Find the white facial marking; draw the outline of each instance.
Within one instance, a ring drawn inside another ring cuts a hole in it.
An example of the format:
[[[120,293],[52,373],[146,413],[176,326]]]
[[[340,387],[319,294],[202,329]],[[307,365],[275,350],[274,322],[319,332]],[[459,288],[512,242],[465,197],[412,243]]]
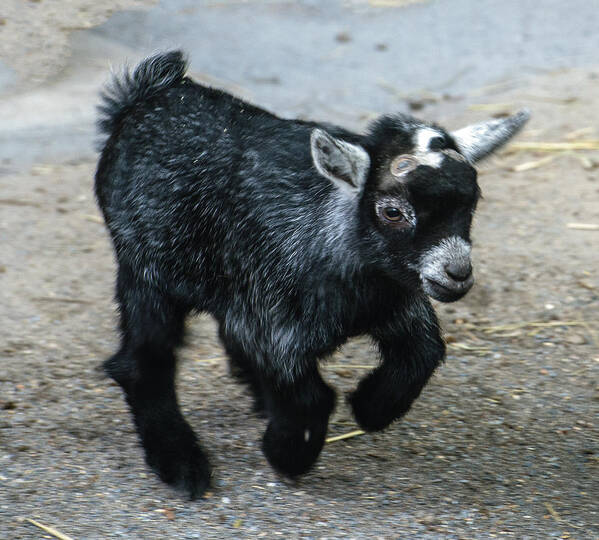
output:
[[[308,442],[310,439],[310,431],[309,429],[305,429],[304,434],[304,438],[305,442]]]
[[[420,127],[415,130],[412,139],[414,146],[414,150],[409,154],[404,154],[396,156],[390,165],[391,174],[394,177],[392,182],[383,180],[381,184],[383,188],[394,185],[396,181],[405,182],[409,181],[409,174],[412,169],[408,169],[398,172],[394,170],[395,161],[404,158],[410,159],[414,162],[415,166],[423,165],[439,169],[442,165],[446,157],[452,160],[466,162],[466,158],[455,151],[451,149],[430,150],[430,146],[431,140],[439,137],[444,138],[444,134],[438,130],[430,127]]]
[[[418,153],[425,153],[430,150],[429,145],[431,140],[437,137],[442,137],[442,134],[438,131],[434,129],[426,127],[427,128],[421,128],[417,130],[415,138],[415,143],[416,147],[415,152]]]
[[[442,162],[444,157],[442,153],[437,151],[431,151],[429,147],[431,140],[437,137],[443,137],[442,133],[434,129],[426,127],[418,129],[415,135],[414,140],[415,148],[414,155],[422,165],[425,165],[436,168],[440,168]]]

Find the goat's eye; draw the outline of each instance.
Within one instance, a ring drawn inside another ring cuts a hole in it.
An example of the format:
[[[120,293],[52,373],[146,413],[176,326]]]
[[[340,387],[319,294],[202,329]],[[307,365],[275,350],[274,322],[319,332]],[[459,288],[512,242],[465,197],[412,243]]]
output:
[[[390,166],[390,171],[392,175],[397,177],[402,176],[413,170],[418,166],[418,162],[414,157],[406,155],[401,155],[393,159]]]
[[[384,196],[376,202],[376,213],[379,220],[385,227],[389,227],[396,229],[406,230],[415,228],[416,224],[416,215],[414,209],[410,203],[404,198],[388,196]]]
[[[382,213],[385,219],[392,222],[398,222],[405,221],[405,217],[399,209],[394,207],[389,206],[382,209]]]

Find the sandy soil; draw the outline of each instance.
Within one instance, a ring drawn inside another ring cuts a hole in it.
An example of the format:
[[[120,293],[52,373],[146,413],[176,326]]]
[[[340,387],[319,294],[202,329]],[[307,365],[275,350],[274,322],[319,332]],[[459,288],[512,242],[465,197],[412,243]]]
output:
[[[484,196],[474,227],[476,288],[459,304],[438,307],[450,348],[448,358],[407,417],[383,433],[363,435],[326,445],[316,469],[295,484],[279,477],[268,466],[258,447],[265,422],[251,414],[249,395],[230,378],[210,319],[191,320],[189,344],[183,351],[179,379],[180,396],[187,418],[203,439],[215,466],[215,486],[205,500],[189,503],[158,481],[146,467],[120,390],[96,369],[117,344],[112,296],[114,265],[108,238],[92,197],[92,161],[38,164],[26,171],[0,173],[0,530],[4,538],[44,538],[44,532],[27,519],[53,527],[72,538],[376,537],[441,538],[599,538],[599,433],[596,428],[599,414],[599,230],[572,228],[572,223],[599,224],[598,151],[541,152],[521,149],[515,144],[481,166],[480,181]],[[599,110],[598,73],[585,70],[553,73],[531,80],[516,90],[480,89],[478,101],[489,106],[452,118],[450,128],[519,106],[529,106],[534,118],[518,141],[576,142],[599,139],[596,119],[588,113]],[[376,358],[367,341],[357,339],[346,346],[322,370],[341,395],[352,388]],[[330,430],[331,437],[357,429],[341,397]]]
[[[111,0],[103,2],[92,0],[3,0],[0,12],[0,58],[18,73],[18,86],[27,87],[55,78],[65,66],[71,53],[69,36],[72,31],[90,28],[106,20],[112,13],[124,9],[135,9],[152,5],[157,0]]]

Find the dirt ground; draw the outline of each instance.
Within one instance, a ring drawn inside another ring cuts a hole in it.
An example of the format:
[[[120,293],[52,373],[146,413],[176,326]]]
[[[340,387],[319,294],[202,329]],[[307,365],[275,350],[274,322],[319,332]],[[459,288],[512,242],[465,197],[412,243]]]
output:
[[[120,10],[140,8],[153,4],[156,0],[109,0],[105,2],[97,2],[93,0],[3,0],[0,12],[0,58],[7,62],[18,75],[18,80],[23,86],[41,83],[55,77],[67,63],[71,53],[69,36],[72,31],[91,28],[103,22],[113,13]]]
[[[5,168],[0,173],[0,537],[10,539],[51,537],[30,520],[54,528],[73,539],[274,537],[295,538],[379,537],[384,538],[599,538],[599,325],[599,151],[579,148],[598,147],[599,69],[555,72],[530,79],[516,89],[481,88],[475,100],[484,106],[467,110],[456,104],[449,128],[523,106],[531,108],[533,119],[515,143],[479,168],[483,195],[474,229],[475,289],[460,303],[438,306],[449,347],[449,356],[410,413],[383,433],[359,435],[326,445],[314,471],[293,483],[272,472],[259,448],[265,422],[251,413],[249,395],[229,377],[211,319],[200,317],[190,322],[189,345],[180,353],[179,392],[186,417],[203,440],[215,468],[215,484],[205,500],[190,503],[162,483],[145,466],[121,391],[97,369],[117,345],[115,308],[112,299],[114,267],[110,244],[92,195],[93,162],[39,163],[24,172]],[[367,341],[358,339],[345,346],[321,370],[340,395],[330,428],[330,437],[357,430],[343,397],[377,360]],[[566,142],[559,151],[526,147],[525,142]]]

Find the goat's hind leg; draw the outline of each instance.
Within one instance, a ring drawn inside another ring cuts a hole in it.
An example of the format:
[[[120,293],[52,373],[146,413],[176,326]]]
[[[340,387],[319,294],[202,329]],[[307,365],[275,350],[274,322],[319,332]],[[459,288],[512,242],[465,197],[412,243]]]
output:
[[[238,343],[236,339],[226,334],[222,327],[219,330],[219,335],[227,353],[229,362],[230,374],[246,385],[247,385],[251,392],[254,399],[254,411],[261,416],[265,416],[265,407],[262,387],[259,374],[251,358],[245,352],[242,346]]]
[[[146,461],[165,482],[185,492],[192,499],[201,496],[208,487],[210,478],[210,467],[193,431],[183,417],[177,402],[175,386],[176,359],[173,349],[182,342],[186,309],[179,308],[152,289],[137,286],[127,273],[120,269],[116,295],[121,307],[122,342],[120,351],[104,363],[104,369],[123,389],[131,410],[139,436],[145,452]]]

